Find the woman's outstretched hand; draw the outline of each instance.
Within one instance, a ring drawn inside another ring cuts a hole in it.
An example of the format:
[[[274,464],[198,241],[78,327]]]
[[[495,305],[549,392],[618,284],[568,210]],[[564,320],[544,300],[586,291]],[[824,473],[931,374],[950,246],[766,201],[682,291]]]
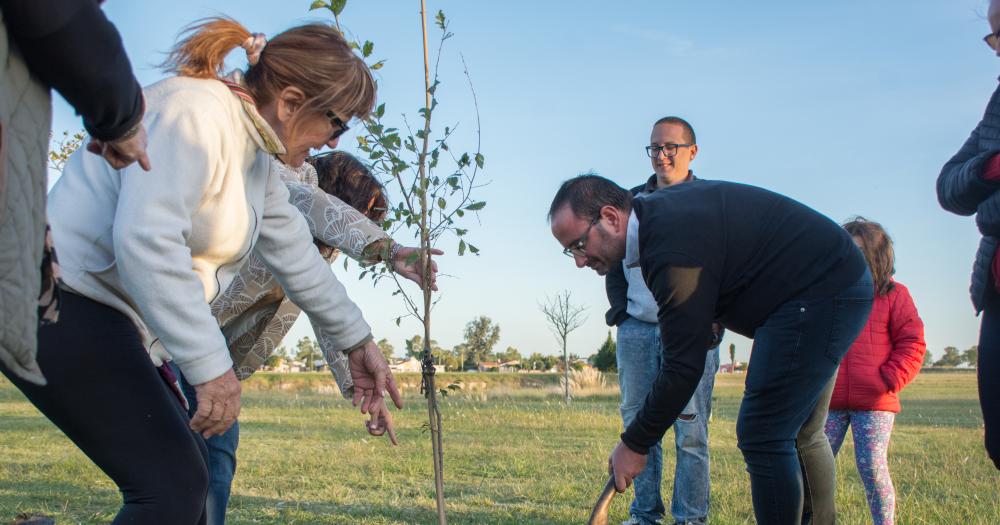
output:
[[[403,247],[398,250],[395,258],[392,262],[394,271],[404,277],[416,283],[423,289],[423,277],[422,273],[423,265],[423,261],[419,254],[421,248],[413,247]],[[431,264],[430,286],[431,290],[437,291],[436,276],[438,269],[437,264],[432,257]],[[432,256],[445,254],[442,250],[432,248],[430,252]],[[409,258],[414,254],[418,254],[414,259],[407,264]]]

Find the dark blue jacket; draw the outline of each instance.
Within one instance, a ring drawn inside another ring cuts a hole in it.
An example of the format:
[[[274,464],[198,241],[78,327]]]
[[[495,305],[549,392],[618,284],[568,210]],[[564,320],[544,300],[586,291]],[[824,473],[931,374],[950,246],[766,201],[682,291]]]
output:
[[[30,71],[42,84],[59,92],[82,117],[85,128],[92,137],[107,141],[118,139],[136,126],[143,117],[143,101],[141,88],[134,76],[120,36],[112,23],[105,16],[96,0],[0,0],[0,9],[12,43],[17,46]]]
[[[993,285],[991,266],[1000,236],[1000,195],[996,190],[1000,187],[1000,183],[984,180],[982,174],[985,163],[1000,151],[1000,86],[989,100],[984,116],[960,150],[944,166],[937,180],[937,193],[939,202],[944,209],[963,216],[975,215],[978,228],[983,235],[974,261],[970,290],[971,298],[977,314],[983,310],[987,288]]]

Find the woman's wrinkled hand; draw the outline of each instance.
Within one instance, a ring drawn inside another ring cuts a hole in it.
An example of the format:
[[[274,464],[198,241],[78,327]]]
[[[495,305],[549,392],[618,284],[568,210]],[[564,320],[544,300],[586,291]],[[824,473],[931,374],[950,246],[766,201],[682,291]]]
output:
[[[394,271],[404,277],[416,283],[423,289],[423,259],[419,256],[421,249],[416,247],[401,247],[392,263]],[[432,256],[431,260],[430,277],[430,286],[431,290],[438,291],[436,283],[436,275],[438,271],[438,267]],[[429,253],[433,256],[445,254],[442,250],[432,248]],[[418,254],[418,256],[413,258],[408,262],[413,254]]]
[[[220,435],[227,431],[237,419],[241,408],[241,385],[231,367],[226,373],[212,380],[194,386],[197,402],[197,410],[190,423],[191,429],[202,434],[206,439],[214,435]]]

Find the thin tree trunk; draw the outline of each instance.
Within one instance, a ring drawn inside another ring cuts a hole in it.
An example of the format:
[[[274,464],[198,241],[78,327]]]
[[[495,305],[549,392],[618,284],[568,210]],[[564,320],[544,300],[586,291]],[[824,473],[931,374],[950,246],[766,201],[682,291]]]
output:
[[[566,342],[566,338],[564,335],[563,340],[564,364],[564,399],[566,404],[569,405],[570,403],[569,378],[569,366],[567,346]]]
[[[430,343],[431,339],[431,295],[430,278],[431,274],[430,243],[428,221],[428,205],[426,187],[423,183],[427,176],[426,169],[426,162],[428,154],[432,100],[430,89],[429,61],[427,37],[425,0],[421,0],[421,13],[425,82],[425,116],[423,145],[419,160],[420,200],[420,225],[421,249],[423,257],[423,308],[424,334],[423,380],[428,407],[429,425],[432,441],[436,501],[439,525],[446,525],[446,519],[443,486],[443,458],[441,434],[441,417],[436,396],[435,371]]]

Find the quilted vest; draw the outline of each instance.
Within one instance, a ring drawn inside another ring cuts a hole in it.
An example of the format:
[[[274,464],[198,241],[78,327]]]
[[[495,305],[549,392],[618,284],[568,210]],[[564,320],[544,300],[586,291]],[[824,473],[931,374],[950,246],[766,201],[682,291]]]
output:
[[[20,54],[10,40],[0,11],[0,362],[15,374],[33,383],[46,384],[36,361],[37,309],[41,286],[40,268],[42,259],[45,225],[47,157],[51,120],[50,91],[32,77]]]

